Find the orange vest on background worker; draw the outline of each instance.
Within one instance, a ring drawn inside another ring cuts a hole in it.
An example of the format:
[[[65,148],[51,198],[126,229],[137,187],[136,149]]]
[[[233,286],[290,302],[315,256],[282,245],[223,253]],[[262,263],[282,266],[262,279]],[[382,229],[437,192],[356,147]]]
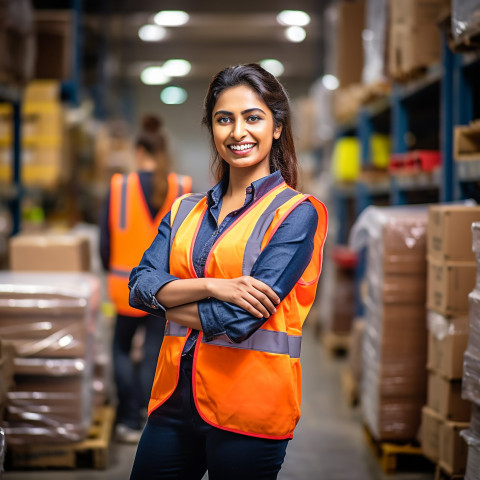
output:
[[[199,413],[206,422],[218,428],[258,437],[277,439],[291,438],[300,416],[301,388],[300,350],[303,324],[314,300],[322,263],[322,251],[327,229],[327,213],[323,204],[313,197],[298,193],[283,183],[254,202],[215,242],[207,259],[205,267],[205,277],[232,278],[249,275],[256,259],[290,211],[308,198],[318,211],[318,221],[312,258],[296,285],[277,307],[277,312],[246,340],[239,343],[232,343],[221,337],[206,343],[200,331],[195,349],[192,375],[194,400]],[[170,273],[183,279],[196,277],[192,261],[192,251],[199,225],[208,208],[205,196],[195,194],[177,200],[172,207],[171,218],[172,231],[171,236]],[[180,359],[187,337],[192,330],[169,321],[160,353],[149,405],[149,412],[153,411],[168,399],[175,389],[178,381]]]
[[[128,281],[131,269],[139,264],[144,251],[149,247],[155,237],[160,223],[165,214],[169,211],[175,199],[184,194],[190,192],[192,181],[190,177],[172,173],[168,174],[168,188],[166,197],[162,206],[153,219],[151,214],[141,186],[140,179],[137,173],[131,173],[126,175],[120,174],[113,175],[111,181],[109,214],[110,246],[110,266],[107,278],[109,296],[119,314],[136,317],[146,316],[145,312],[130,307],[128,301],[129,296]]]

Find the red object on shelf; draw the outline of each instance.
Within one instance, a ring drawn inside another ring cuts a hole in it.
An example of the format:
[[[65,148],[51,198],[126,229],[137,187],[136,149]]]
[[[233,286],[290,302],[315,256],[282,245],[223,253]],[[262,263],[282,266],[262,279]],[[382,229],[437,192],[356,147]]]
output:
[[[357,255],[355,251],[346,246],[341,245],[337,245],[332,248],[331,255],[332,259],[336,265],[342,268],[347,269],[352,269],[356,267],[357,261]]]
[[[439,150],[415,150],[397,154],[390,154],[389,171],[393,173],[397,172],[400,173],[408,171],[429,172],[433,171],[441,165],[441,154]]]

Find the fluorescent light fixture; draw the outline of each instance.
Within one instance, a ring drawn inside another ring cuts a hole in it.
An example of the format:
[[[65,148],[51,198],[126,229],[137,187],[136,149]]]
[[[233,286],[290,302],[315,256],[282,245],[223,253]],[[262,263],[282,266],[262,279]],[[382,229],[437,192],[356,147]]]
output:
[[[183,25],[189,21],[189,15],[185,11],[175,10],[165,10],[157,13],[154,18],[154,22],[158,25],[163,26],[179,26]]]
[[[304,26],[310,24],[310,16],[306,12],[298,10],[282,10],[277,16],[277,20],[281,25],[292,26]]]
[[[163,71],[169,76],[173,77],[184,76],[190,72],[191,68],[191,64],[187,60],[181,59],[170,59],[165,62],[162,66]]]
[[[331,90],[336,90],[339,86],[339,81],[336,76],[335,76],[331,74],[327,74],[322,77],[322,83],[326,89]]]
[[[291,41],[297,43],[302,42],[306,37],[306,32],[302,27],[296,26],[291,26],[286,29],[285,33],[287,38]]]
[[[162,102],[168,105],[176,105],[184,103],[187,99],[188,95],[186,90],[180,87],[170,86],[165,88],[161,91],[160,96]]]
[[[163,85],[169,82],[170,78],[164,71],[162,67],[158,66],[151,66],[144,69],[141,73],[141,80],[144,84],[149,85]]]
[[[275,59],[265,59],[261,61],[260,60],[260,65],[266,70],[273,75],[277,77],[282,75],[284,72],[284,65],[279,61]]]
[[[149,24],[141,27],[138,32],[138,35],[141,40],[148,42],[154,42],[162,40],[166,35],[167,30],[163,27],[158,25]]]

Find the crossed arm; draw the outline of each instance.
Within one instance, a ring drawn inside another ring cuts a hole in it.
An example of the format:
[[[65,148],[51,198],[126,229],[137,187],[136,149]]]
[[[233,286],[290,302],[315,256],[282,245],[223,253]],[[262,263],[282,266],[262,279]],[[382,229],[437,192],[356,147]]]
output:
[[[276,305],[280,304],[280,299],[273,289],[261,281],[250,276],[244,276],[232,279],[202,278],[175,280],[164,285],[156,294],[157,301],[168,309],[166,313],[167,318],[181,325],[195,329],[202,330],[196,302],[206,298],[213,297],[219,300],[235,304],[257,318],[267,318],[276,311]]]

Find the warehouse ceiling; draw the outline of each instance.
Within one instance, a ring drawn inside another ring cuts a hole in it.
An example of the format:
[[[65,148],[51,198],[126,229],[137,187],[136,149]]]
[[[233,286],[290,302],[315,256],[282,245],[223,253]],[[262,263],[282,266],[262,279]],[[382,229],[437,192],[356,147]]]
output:
[[[329,2],[325,0],[245,0],[234,2],[206,0],[82,0],[82,20],[84,27],[83,49],[87,78],[98,76],[99,71],[109,77],[117,77],[140,83],[139,74],[144,66],[161,64],[170,58],[182,58],[188,60],[192,66],[190,73],[183,81],[207,81],[215,72],[228,65],[258,61],[268,58],[275,58],[283,63],[285,70],[282,77],[291,81],[311,82],[321,74],[322,38],[322,13]],[[137,34],[142,25],[154,23],[152,18],[159,10],[185,10],[190,16],[188,24],[177,27],[167,27],[166,38],[156,42],[143,42]],[[307,35],[304,41],[296,44],[286,39],[285,32],[286,27],[279,24],[276,19],[278,13],[285,9],[303,10],[310,15],[311,21],[305,28]],[[35,8],[67,8],[73,1],[52,0],[33,0]]]

